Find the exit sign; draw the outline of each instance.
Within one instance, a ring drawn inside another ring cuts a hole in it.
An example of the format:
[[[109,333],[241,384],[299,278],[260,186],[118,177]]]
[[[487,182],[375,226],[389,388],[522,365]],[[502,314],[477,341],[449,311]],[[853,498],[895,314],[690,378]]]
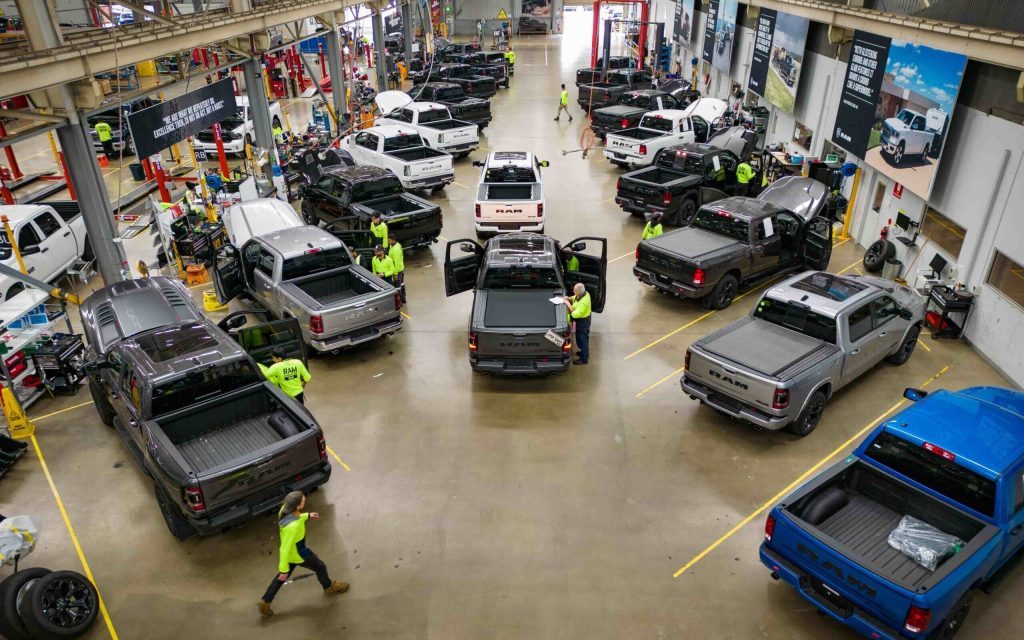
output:
[[[894,183],[892,193],[893,197],[897,199],[901,199],[903,191],[903,185],[898,183]]]

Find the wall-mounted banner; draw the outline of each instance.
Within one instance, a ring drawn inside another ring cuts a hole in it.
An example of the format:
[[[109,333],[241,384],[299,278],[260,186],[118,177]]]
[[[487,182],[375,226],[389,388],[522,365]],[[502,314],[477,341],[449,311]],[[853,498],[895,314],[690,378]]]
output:
[[[715,49],[715,29],[717,17],[719,10],[719,0],[711,0],[707,6],[708,11],[705,26],[702,57],[703,60],[709,63],[713,61]]]
[[[144,158],[168,148],[234,115],[237,110],[232,78],[227,78],[128,115],[128,122],[137,157]]]
[[[761,9],[758,19],[751,70],[747,87],[787,113],[793,113],[800,75],[803,65],[809,19],[769,9]]]
[[[738,0],[719,0],[714,36],[715,40],[713,66],[721,72],[727,75],[730,73],[732,55],[736,37],[736,22],[738,10]]]
[[[856,30],[832,138],[833,142],[864,159],[869,165],[922,198],[929,197],[967,62],[966,56]]]
[[[675,11],[674,39],[680,46],[685,47],[691,42],[692,38],[694,14],[695,0],[676,0]]]

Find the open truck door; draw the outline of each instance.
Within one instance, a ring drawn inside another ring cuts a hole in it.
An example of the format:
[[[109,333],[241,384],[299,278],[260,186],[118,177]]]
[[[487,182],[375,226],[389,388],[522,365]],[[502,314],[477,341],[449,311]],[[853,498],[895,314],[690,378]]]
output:
[[[333,222],[325,227],[326,231],[343,242],[347,247],[355,252],[360,258],[359,264],[365,268],[370,268],[372,259],[374,255],[374,247],[378,240],[376,236],[370,231],[351,227],[358,225],[358,219],[354,217],[347,217]],[[387,252],[387,246],[384,251]]]
[[[565,280],[568,286],[572,287],[576,282],[582,282],[591,296],[593,312],[602,312],[606,301],[607,243],[606,238],[590,237],[580,237],[562,246],[570,248],[579,261],[579,271],[564,271]]]
[[[806,269],[827,270],[832,251],[832,223],[828,218],[818,216],[812,219],[804,226],[802,242],[802,263]]]
[[[448,241],[445,252],[444,272],[446,296],[450,296],[473,289],[475,286],[484,255],[484,248],[473,240],[465,239]],[[461,251],[470,254],[453,259],[451,255],[453,245],[459,245]]]
[[[217,249],[214,261],[214,272],[213,276],[215,292],[221,304],[226,304],[241,294],[245,287],[245,283],[239,249],[232,245],[226,244]]]
[[[259,364],[269,366],[273,363],[271,355],[275,349],[284,349],[287,358],[300,359],[304,365],[308,364],[301,327],[295,318],[285,318],[277,320],[270,320],[251,325],[248,324],[248,317],[253,316],[263,319],[271,318],[270,311],[263,309],[254,309],[231,313],[218,323],[218,327],[226,332]]]

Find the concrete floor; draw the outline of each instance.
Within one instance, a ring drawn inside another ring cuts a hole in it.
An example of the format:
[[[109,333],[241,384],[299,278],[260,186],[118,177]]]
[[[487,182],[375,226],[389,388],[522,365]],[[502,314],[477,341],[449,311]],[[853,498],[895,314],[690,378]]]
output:
[[[567,36],[519,40],[514,85],[492,100],[496,118],[484,137],[490,150],[530,149],[552,163],[546,175],[550,234],[565,241],[583,235],[608,236],[610,295],[606,311],[594,320],[592,364],[544,380],[508,380],[472,374],[464,344],[471,295],[444,298],[441,277],[442,244],[407,256],[408,320],[401,334],[313,364],[307,399],[337,457],[333,480],[309,500],[323,518],[310,526],[308,540],[337,578],[353,582],[351,593],[325,600],[313,580],[299,580],[281,590],[272,620],[260,620],[254,605],[276,570],[276,528],[269,518],[212,538],[176,543],[166,531],[148,481],[134,465],[117,436],[98,421],[86,391],[33,406],[40,446],[63,505],[120,638],[250,638],[276,636],[411,639],[748,638],[806,639],[854,637],[781,584],[772,582],[757,558],[764,514],[748,518],[813,468],[840,455],[900,399],[905,386],[921,386],[941,371],[934,388],[1008,383],[963,343],[926,339],[905,367],[882,365],[833,399],[818,430],[806,439],[755,430],[688,401],[677,384],[688,343],[747,313],[757,289],[725,311],[709,314],[698,305],[669,299],[642,287],[630,274],[641,222],[622,213],[612,201],[616,170],[597,154],[586,160],[560,151],[575,147],[584,121],[552,123],[560,81],[570,82],[588,54],[588,12],[567,13]],[[80,560],[36,455],[31,452],[0,484],[4,513],[33,513],[43,524],[40,544],[28,565],[79,569]],[[1024,597],[1024,575],[1018,572],[993,596],[978,597],[962,638],[1017,638],[1013,603]],[[477,172],[467,160],[458,162],[458,182],[441,195],[447,239],[472,237],[471,205]],[[849,273],[858,268],[862,249],[847,241],[835,247],[832,268]],[[721,543],[677,579],[672,574],[719,539]],[[87,637],[106,638],[109,632],[101,619]]]

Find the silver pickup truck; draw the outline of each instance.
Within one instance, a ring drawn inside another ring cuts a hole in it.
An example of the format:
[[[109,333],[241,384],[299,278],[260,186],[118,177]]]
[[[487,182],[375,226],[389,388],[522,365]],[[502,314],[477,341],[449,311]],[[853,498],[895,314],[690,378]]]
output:
[[[278,318],[295,318],[301,326],[305,342],[316,351],[336,353],[341,349],[395,333],[402,325],[400,296],[396,289],[353,261],[348,249],[343,242],[326,231],[312,226],[300,226],[254,237],[240,247],[226,245],[218,249],[214,267],[214,283],[219,300],[224,304],[241,295],[247,295]]]
[[[814,270],[793,277],[764,293],[751,315],[693,343],[687,351],[681,386],[685,393],[720,412],[769,430],[784,429],[802,437],[810,433],[818,424],[829,397],[884,359],[899,366],[913,354],[922,325],[926,299],[910,288],[879,278],[836,275]]]

